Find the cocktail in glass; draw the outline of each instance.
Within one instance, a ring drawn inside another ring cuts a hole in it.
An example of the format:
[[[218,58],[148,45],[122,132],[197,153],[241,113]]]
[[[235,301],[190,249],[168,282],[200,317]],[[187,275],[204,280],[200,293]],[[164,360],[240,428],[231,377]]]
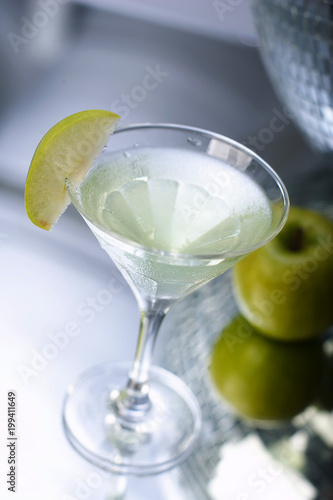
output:
[[[138,301],[141,314],[141,324],[134,363],[112,363],[91,368],[69,387],[64,406],[64,426],[70,442],[86,458],[96,465],[112,472],[142,475],[162,472],[180,463],[191,453],[200,432],[201,412],[195,397],[181,380],[169,372],[151,364],[154,346],[159,328],[166,314],[175,302],[224,272],[240,259],[269,241],[281,230],[287,218],[289,202],[285,187],[274,171],[258,156],[243,146],[223,136],[200,129],[168,124],[143,124],[117,129],[105,149],[78,187],[71,179],[66,179],[66,186],[71,200],[131,287]]]

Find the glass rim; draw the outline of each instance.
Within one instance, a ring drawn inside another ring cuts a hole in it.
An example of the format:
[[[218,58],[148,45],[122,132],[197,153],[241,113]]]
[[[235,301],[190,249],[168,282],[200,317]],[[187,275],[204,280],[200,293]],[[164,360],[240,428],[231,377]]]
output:
[[[218,253],[193,254],[189,254],[178,252],[172,252],[143,245],[116,233],[107,228],[98,222],[85,211],[76,195],[74,195],[73,190],[77,193],[77,187],[74,185],[69,177],[65,179],[65,185],[69,197],[74,206],[81,215],[94,226],[113,239],[118,247],[120,242],[121,247],[131,251],[138,251],[158,257],[169,257],[174,260],[218,260],[236,257],[250,253],[256,250],[269,242],[278,234],[285,224],[288,216],[290,203],[287,190],[282,180],[269,164],[256,153],[242,144],[224,135],[201,128],[170,123],[148,123],[138,123],[116,128],[111,137],[118,133],[140,129],[165,129],[178,130],[184,132],[195,133],[221,141],[247,154],[258,162],[263,169],[273,178],[280,192],[283,203],[283,213],[281,218],[275,229],[258,243],[237,251],[230,250]],[[89,169],[87,173],[92,169],[93,165]]]

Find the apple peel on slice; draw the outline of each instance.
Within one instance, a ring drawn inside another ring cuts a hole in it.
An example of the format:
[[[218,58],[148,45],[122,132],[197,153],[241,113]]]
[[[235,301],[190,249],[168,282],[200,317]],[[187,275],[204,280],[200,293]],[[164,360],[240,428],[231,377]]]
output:
[[[33,223],[42,229],[50,230],[71,202],[65,186],[65,179],[70,178],[75,183],[79,183],[84,177],[96,158],[101,152],[108,140],[120,118],[118,115],[106,110],[87,110],[69,116],[60,121],[46,133],[38,145],[31,162],[26,181],[25,190],[25,205],[28,216]]]

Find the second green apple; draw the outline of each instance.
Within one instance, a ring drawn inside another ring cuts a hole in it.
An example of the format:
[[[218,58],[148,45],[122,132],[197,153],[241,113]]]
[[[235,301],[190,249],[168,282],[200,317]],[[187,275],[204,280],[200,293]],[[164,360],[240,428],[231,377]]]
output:
[[[263,333],[271,337],[286,341],[295,341],[308,339],[317,335],[333,324],[333,226],[332,222],[319,213],[301,208],[292,207],[286,225],[276,238],[235,265],[234,270],[234,283],[235,297],[241,312],[250,323]]]

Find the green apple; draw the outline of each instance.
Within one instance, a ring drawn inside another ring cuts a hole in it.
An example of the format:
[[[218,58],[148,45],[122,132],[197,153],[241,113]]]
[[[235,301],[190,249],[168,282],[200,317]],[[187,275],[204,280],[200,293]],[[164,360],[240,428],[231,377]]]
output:
[[[251,324],[263,333],[274,338],[286,341],[306,340],[319,334],[333,323],[333,223],[319,213],[301,208],[292,207],[286,225],[274,239],[236,264],[233,271],[235,298],[240,311]]]
[[[213,348],[210,365],[210,375],[218,394],[231,405],[236,412],[244,417],[261,421],[284,421],[289,420],[304,410],[316,397],[321,378],[322,352],[321,342],[317,338],[307,342],[293,343],[286,343],[273,340],[261,335],[241,316],[237,316],[223,331]]]

